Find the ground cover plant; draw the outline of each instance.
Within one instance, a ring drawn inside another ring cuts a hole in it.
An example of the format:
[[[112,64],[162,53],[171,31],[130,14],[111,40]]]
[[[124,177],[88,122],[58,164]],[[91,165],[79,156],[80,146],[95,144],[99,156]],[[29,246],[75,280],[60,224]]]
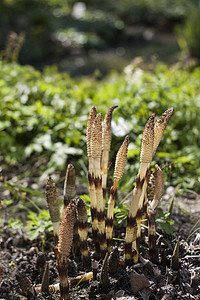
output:
[[[86,169],[87,161],[85,137],[85,125],[88,111],[93,104],[98,106],[100,111],[105,115],[105,107],[115,105],[119,106],[115,113],[115,118],[112,123],[113,129],[113,143],[116,147],[111,150],[111,157],[115,157],[116,151],[120,144],[120,136],[130,135],[132,141],[129,146],[128,157],[126,168],[127,176],[124,188],[130,191],[132,183],[132,174],[136,175],[138,167],[137,157],[141,141],[141,133],[145,124],[145,118],[147,110],[152,114],[155,110],[159,116],[169,107],[174,107],[176,114],[175,120],[166,130],[166,144],[162,143],[156,156],[158,164],[163,163],[163,156],[165,159],[164,164],[173,162],[173,170],[170,174],[170,180],[173,179],[173,185],[183,189],[190,189],[198,192],[200,171],[198,154],[200,145],[198,116],[199,104],[199,80],[200,68],[191,66],[185,67],[178,64],[169,68],[167,66],[158,64],[154,71],[143,71],[138,61],[134,62],[127,67],[122,75],[112,73],[104,79],[99,81],[97,73],[97,78],[73,79],[66,74],[57,73],[56,68],[46,68],[42,74],[29,66],[21,66],[15,63],[7,64],[1,61],[0,72],[1,82],[0,96],[2,100],[0,103],[1,115],[0,141],[1,145],[0,154],[1,166],[9,180],[9,169],[18,168],[19,164],[23,164],[23,173],[18,170],[17,174],[23,178],[25,173],[28,178],[31,172],[34,177],[32,184],[37,184],[39,175],[39,182],[43,182],[47,175],[55,171],[64,176],[66,163],[74,162],[78,177],[86,183]],[[26,168],[28,160],[33,168]],[[115,164],[112,160],[111,170]],[[171,182],[166,182],[167,186]]]

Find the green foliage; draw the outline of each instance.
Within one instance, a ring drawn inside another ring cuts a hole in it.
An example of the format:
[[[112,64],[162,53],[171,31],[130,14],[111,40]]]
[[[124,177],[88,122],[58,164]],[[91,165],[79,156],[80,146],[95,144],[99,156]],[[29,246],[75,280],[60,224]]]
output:
[[[86,131],[87,117],[92,105],[96,105],[97,111],[104,114],[111,105],[119,105],[113,115],[113,127],[112,148],[110,156],[112,164],[109,173],[113,174],[114,159],[125,135],[129,134],[130,140],[127,163],[124,176],[120,184],[123,193],[131,190],[139,165],[139,155],[143,128],[149,116],[154,112],[159,116],[167,109],[173,105],[175,111],[170,121],[153,162],[162,165],[166,163],[176,162],[170,170],[165,168],[165,181],[169,184],[199,191],[200,167],[199,149],[200,145],[199,130],[199,112],[200,90],[199,80],[200,74],[200,67],[184,69],[178,64],[170,68],[164,65],[158,64],[153,72],[141,70],[137,64],[129,65],[122,75],[112,73],[101,81],[94,78],[72,79],[66,74],[58,73],[55,67],[48,68],[42,73],[29,66],[21,66],[17,64],[5,64],[0,61],[0,112],[1,116],[0,127],[0,158],[2,167],[26,164],[36,168],[38,173],[43,174],[42,179],[47,179],[47,174],[51,174],[55,171],[65,172],[67,163],[74,163],[78,177],[87,184],[87,167],[88,161],[86,151]]]
[[[169,235],[173,235],[173,234],[175,230],[174,225],[173,227],[174,223],[171,219],[170,216],[170,212],[161,212],[156,219],[156,221],[159,225],[162,230],[167,234]]]
[[[31,240],[33,240],[39,237],[44,237],[45,233],[54,231],[53,230],[53,226],[52,223],[50,219],[49,212],[48,210],[40,210],[39,214],[36,213],[32,211],[30,211],[28,215],[27,226],[24,228],[27,229],[28,237]]]
[[[185,21],[184,25],[181,25],[177,26],[176,31],[177,38],[180,48],[185,52],[191,56],[198,58],[200,58],[200,38],[199,40],[200,32],[200,9],[196,6],[192,6],[192,7],[189,12]]]
[[[129,209],[128,201],[126,196],[122,201],[115,201],[114,214],[114,221],[115,225],[119,225],[124,221],[125,221],[124,226],[126,226],[126,219],[128,215]],[[131,194],[132,196],[132,190],[131,193],[127,195],[131,196],[129,195]]]
[[[17,219],[11,218],[10,217],[9,222],[7,226],[8,227],[15,229],[22,229],[23,228],[23,224],[20,219]],[[5,227],[4,228],[5,230]]]

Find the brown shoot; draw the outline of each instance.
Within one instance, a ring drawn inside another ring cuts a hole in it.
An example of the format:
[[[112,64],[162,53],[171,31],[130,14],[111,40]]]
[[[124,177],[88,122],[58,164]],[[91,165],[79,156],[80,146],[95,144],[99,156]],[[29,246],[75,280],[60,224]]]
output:
[[[96,118],[96,109],[94,105],[91,110],[88,118],[87,129],[87,151],[89,162],[88,178],[89,184],[89,189],[91,204],[92,227],[93,238],[96,248],[97,252],[99,252],[98,247],[98,241],[97,243],[98,237],[98,222],[97,211],[96,196],[94,178],[94,161],[92,155],[92,130],[94,122]]]
[[[111,188],[110,192],[110,196],[108,204],[108,209],[106,225],[106,236],[108,248],[108,251],[111,252],[112,248],[111,249],[112,239],[113,225],[114,213],[114,209],[115,199],[117,191],[117,187],[118,183],[122,177],[124,172],[126,162],[128,147],[129,138],[127,136],[124,141],[119,150],[116,157],[114,173],[114,182],[112,187]]]
[[[68,271],[68,258],[70,254],[72,243],[73,238],[74,216],[75,218],[76,205],[75,201],[72,200],[69,204],[66,210],[65,214],[63,218],[60,226],[58,244],[54,251],[56,256],[56,266],[58,271],[60,282],[60,298],[63,299],[69,299],[69,292]]]
[[[157,240],[156,233],[156,225],[155,221],[156,215],[156,208],[162,197],[164,189],[164,183],[163,174],[161,168],[157,165],[156,164],[155,169],[155,170],[151,175],[148,185],[147,193],[148,197],[147,211],[148,227],[149,248],[150,257],[152,261],[156,263],[158,260],[158,253],[156,245],[156,238]]]
[[[60,218],[60,210],[59,205],[58,194],[56,186],[54,182],[50,176],[49,178],[46,185],[46,198],[50,215],[52,223],[53,223],[53,230],[56,242],[59,234]]]

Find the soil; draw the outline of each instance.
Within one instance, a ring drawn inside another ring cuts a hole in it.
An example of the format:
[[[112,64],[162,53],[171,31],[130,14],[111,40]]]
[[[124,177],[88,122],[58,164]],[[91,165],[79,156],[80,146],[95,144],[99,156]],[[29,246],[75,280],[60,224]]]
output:
[[[114,253],[119,252],[119,261],[114,258],[113,262],[108,258],[109,264],[104,263],[108,268],[108,278],[105,269],[101,275],[102,264],[102,260],[98,260],[98,267],[96,277],[85,282],[81,282],[69,290],[72,299],[106,299],[119,299],[123,300],[136,299],[143,299],[147,300],[156,299],[200,299],[200,234],[198,229],[187,241],[187,238],[193,226],[199,219],[200,208],[198,196],[193,193],[188,193],[180,197],[176,197],[172,217],[175,222],[175,233],[172,235],[168,235],[158,230],[162,235],[157,240],[159,252],[159,258],[157,262],[153,264],[149,259],[147,238],[145,231],[141,241],[139,262],[131,267],[123,267],[123,261],[124,247],[123,242],[116,241]],[[52,235],[47,235],[45,241],[39,238],[33,241],[28,240],[25,230],[7,228],[2,229],[0,239],[0,299],[7,299],[11,300],[24,299],[60,299],[59,291],[56,292],[35,294],[34,288],[41,284],[44,271],[43,266],[48,262],[49,270],[49,285],[55,284],[59,282],[56,266],[56,261],[54,251],[54,240]],[[69,264],[69,277],[75,277],[85,272],[79,256],[73,257],[71,254]],[[172,265],[172,253],[179,237],[179,257],[178,266]],[[89,243],[91,256],[95,257],[95,252],[91,240],[91,234],[89,229]],[[117,228],[116,232],[117,236],[124,238],[125,231],[124,228]],[[168,199],[171,195],[169,190],[164,197],[163,202],[163,206],[168,203]]]

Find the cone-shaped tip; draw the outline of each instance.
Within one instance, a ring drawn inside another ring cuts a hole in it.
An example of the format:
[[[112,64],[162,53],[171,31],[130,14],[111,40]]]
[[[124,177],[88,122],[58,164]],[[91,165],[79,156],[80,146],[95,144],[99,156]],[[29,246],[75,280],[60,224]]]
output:
[[[114,109],[118,107],[118,105],[117,105],[110,107],[107,112],[104,119],[104,122],[109,123],[111,122],[112,117],[112,113]]]
[[[72,243],[73,237],[74,217],[75,217],[76,205],[75,201],[72,200],[67,207],[66,211],[61,223],[59,233],[59,238],[57,248],[60,255],[67,258],[70,254]]]
[[[127,136],[126,136],[124,141],[121,146],[117,154],[116,158],[114,174],[114,179],[118,181],[122,178],[124,171],[125,166],[127,157],[128,145],[129,141],[129,137]]]
[[[111,127],[112,113],[114,109],[118,107],[117,105],[109,108],[105,116],[103,124],[103,133],[102,146],[103,150],[105,150],[110,151],[111,141],[111,136],[112,132],[111,131]]]
[[[178,271],[180,267],[179,258],[179,237],[175,246],[171,260],[171,266],[172,270]]]
[[[94,123],[92,127],[91,145],[91,153],[93,158],[101,157],[102,145],[102,114],[100,113],[98,113],[94,121]]]
[[[142,142],[142,146],[141,151],[140,160],[142,164],[150,164],[152,160],[153,154],[154,133],[154,129],[155,119],[156,114],[155,113],[151,115],[151,116],[147,122],[144,129]]]
[[[154,199],[158,200],[159,201],[161,200],[164,190],[164,182],[163,173],[160,167],[156,164],[155,166],[155,170],[156,174],[155,184]]]
[[[91,156],[91,140],[92,130],[92,126],[96,117],[96,110],[95,106],[92,106],[88,119],[87,128],[87,153],[90,158]]]
[[[164,133],[166,127],[168,123],[168,122],[172,115],[174,110],[173,107],[171,107],[163,113],[161,117],[156,121],[154,128],[154,140],[153,151],[153,155],[155,155],[157,148],[158,147]]]
[[[65,178],[64,187],[64,194],[63,192],[64,198],[64,204],[65,206],[68,205],[69,201],[75,197],[75,190],[76,174],[74,166],[72,164],[68,164]]]
[[[58,195],[57,189],[55,184],[51,177],[49,177],[46,186],[46,198],[48,205],[50,216],[53,223],[58,222],[59,222],[60,218],[59,204]]]

